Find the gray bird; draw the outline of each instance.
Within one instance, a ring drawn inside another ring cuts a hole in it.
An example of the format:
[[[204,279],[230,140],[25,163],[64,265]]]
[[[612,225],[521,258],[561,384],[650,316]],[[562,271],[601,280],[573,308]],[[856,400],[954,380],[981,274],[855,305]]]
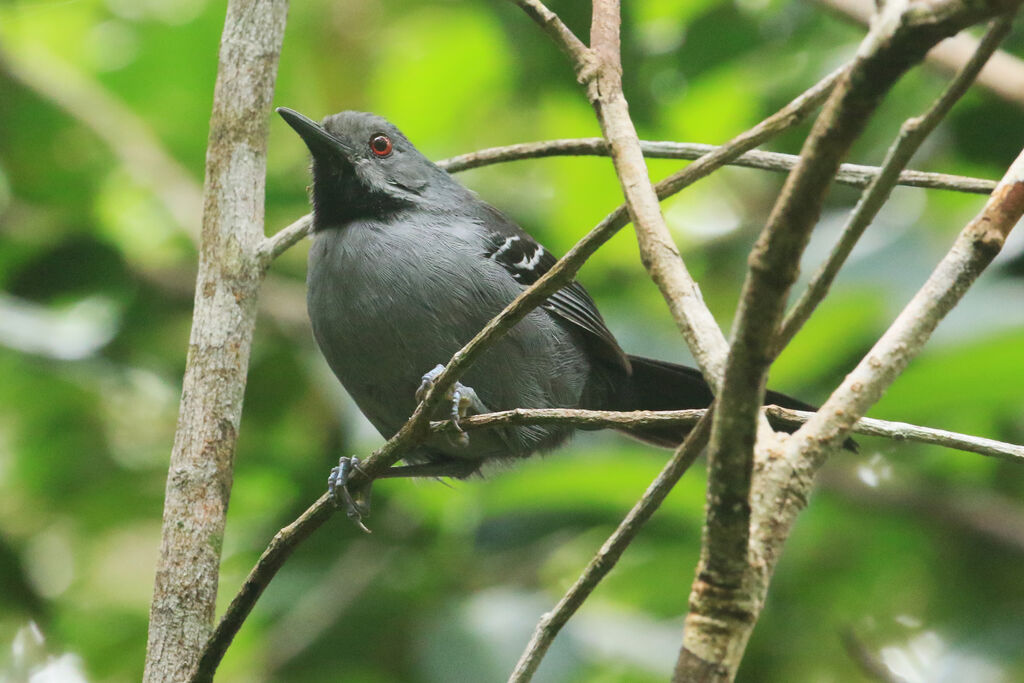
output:
[[[303,139],[312,155],[313,244],[309,253],[307,306],[315,338],[329,365],[368,420],[386,439],[396,433],[415,409],[418,397],[442,365],[494,316],[555,263],[557,259],[514,222],[422,155],[396,127],[379,116],[350,110],[326,117],[320,125],[293,110],[280,107],[277,111]],[[584,287],[573,281],[524,318],[467,371],[452,397],[457,415],[521,408],[577,408],[617,410],[706,408],[713,396],[700,373],[692,368],[624,354]],[[469,440],[437,434],[403,459],[410,465],[394,468],[389,476],[469,476],[487,461],[525,457],[561,445],[574,429],[557,425],[531,425],[475,431]],[[673,447],[682,441],[687,428],[624,428],[619,430],[655,445]],[[809,405],[770,391],[767,402],[805,410]]]

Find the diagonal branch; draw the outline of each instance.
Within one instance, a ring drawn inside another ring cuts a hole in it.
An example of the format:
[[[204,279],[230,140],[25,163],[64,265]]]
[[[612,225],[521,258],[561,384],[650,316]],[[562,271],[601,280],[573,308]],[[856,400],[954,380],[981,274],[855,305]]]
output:
[[[788,292],[796,277],[799,260],[820,211],[829,179],[885,93],[911,65],[919,61],[935,42],[975,22],[1015,8],[1020,2],[962,2],[954,0],[925,3],[887,2],[847,73],[816,122],[804,146],[800,164],[792,172],[749,259],[725,377],[713,423],[709,455],[708,518],[698,574],[691,593],[691,605],[674,680],[705,676],[712,680],[732,680],[763,602],[770,572],[763,556],[779,552],[785,536],[784,526],[764,511],[773,509],[772,477],[762,473],[758,487],[758,523],[751,525],[755,427],[773,349],[773,339]],[[795,468],[824,454],[841,443],[819,428],[811,429],[814,419],[799,431],[806,436],[788,440],[786,463]],[[798,512],[810,480],[806,476],[792,478],[798,493],[787,495],[791,489],[783,487],[782,502]],[[750,552],[750,536],[762,527],[779,532]],[[782,453],[777,444],[769,442],[763,467],[769,469]],[[828,403],[817,415],[834,417]],[[791,481],[782,470],[775,475],[783,482]],[[799,440],[802,450],[790,450]]]
[[[787,456],[795,457],[801,452],[807,468],[815,468],[821,463],[828,448],[842,442],[843,437],[877,400],[921,350],[938,324],[955,305],[1001,249],[1010,232],[1024,214],[1024,151],[1022,151],[1002,179],[979,215],[965,227],[950,250],[917,293],[886,332],[813,417],[793,437],[786,449]]]
[[[939,322],[957,302],[1000,249],[1011,229],[1024,213],[1024,151],[1004,177],[981,213],[961,233],[952,248],[886,333],[820,409],[798,431],[786,440],[783,449],[772,458],[758,461],[759,470],[752,495],[762,503],[753,510],[751,555],[755,560],[748,571],[745,604],[750,604],[754,618],[764,602],[769,582],[786,539],[798,514],[806,506],[816,473],[830,451],[835,450],[863,414],[920,351]],[[691,596],[691,610],[684,629],[684,647],[679,660],[676,680],[684,680],[703,665],[723,661],[727,664],[720,678],[725,681],[734,670],[755,620],[732,621],[736,603],[697,583]],[[713,648],[715,652],[730,653],[732,657],[719,659],[698,655],[702,648]]]
[[[757,424],[769,365],[774,357],[772,343],[790,288],[797,278],[800,258],[820,214],[830,179],[886,93],[936,42],[981,18],[978,5],[937,2],[923,10],[921,4],[892,1],[886,7],[862,44],[850,70],[843,77],[804,144],[799,165],[791,173],[750,256],[748,273],[744,282],[724,379],[710,439],[709,462],[708,518],[698,582],[725,591],[738,590],[747,567],[747,551],[750,529],[750,494]]]
[[[673,456],[587,566],[582,574],[551,611],[543,615],[509,679],[509,683],[525,683],[530,680],[557,634],[613,567],[646,522],[654,513],[681,477],[698,457],[707,439],[710,421],[706,412],[676,450]]]
[[[999,97],[1024,108],[1024,59],[999,49],[980,74],[977,83]],[[966,33],[961,33],[942,41],[927,54],[926,61],[929,65],[939,67],[943,72],[954,73],[960,70],[963,66],[978,49],[978,39]],[[818,4],[862,25],[868,25],[875,10],[875,3],[870,0],[815,0]]]
[[[837,274],[858,241],[889,197],[903,169],[924,141],[966,92],[995,50],[1009,32],[1012,25],[1012,16],[1004,16],[993,21],[974,54],[927,111],[923,115],[909,119],[902,125],[897,139],[888,151],[880,170],[861,197],[842,231],[840,238],[825,262],[815,272],[805,290],[781,323],[773,352],[775,356],[789,343],[827,294]]]
[[[704,302],[698,286],[687,270],[661,213],[656,193],[649,179],[636,131],[628,112],[628,105],[622,90],[622,71],[620,51],[620,16],[618,0],[594,0],[591,30],[591,48],[596,58],[592,71],[577,71],[577,77],[587,85],[587,93],[609,145],[613,162],[634,224],[643,263],[665,299],[680,330],[710,386],[718,387],[722,377],[727,350],[725,337]]]

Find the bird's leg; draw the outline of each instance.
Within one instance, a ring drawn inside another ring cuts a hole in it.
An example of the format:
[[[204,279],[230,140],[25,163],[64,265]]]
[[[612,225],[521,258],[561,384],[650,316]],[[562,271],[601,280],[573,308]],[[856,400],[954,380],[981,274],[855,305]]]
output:
[[[359,457],[343,457],[339,458],[339,465],[331,470],[328,479],[328,492],[334,500],[336,505],[344,506],[349,519],[367,534],[371,532],[362,522],[362,518],[369,514],[370,487],[369,483],[362,491],[361,500],[357,501],[348,490],[347,483],[353,469],[359,469]]]
[[[331,470],[328,480],[328,492],[338,506],[343,506],[349,519],[365,533],[371,532],[362,522],[362,518],[369,515],[370,507],[370,494],[372,482],[368,483],[362,490],[358,502],[347,488],[347,483],[352,471],[359,469],[359,457],[339,457],[339,465]],[[390,467],[376,478],[435,478],[444,476],[462,479],[478,471],[482,462],[477,460],[452,458],[428,463]]]
[[[462,429],[459,423],[460,419],[471,414],[480,414],[489,412],[488,408],[479,398],[472,388],[464,385],[460,382],[456,382],[445,395],[450,400],[450,418],[459,433],[455,438],[455,442],[462,447],[469,446],[469,437]],[[415,395],[420,402],[432,386],[445,367],[440,363],[422,377],[422,382]]]

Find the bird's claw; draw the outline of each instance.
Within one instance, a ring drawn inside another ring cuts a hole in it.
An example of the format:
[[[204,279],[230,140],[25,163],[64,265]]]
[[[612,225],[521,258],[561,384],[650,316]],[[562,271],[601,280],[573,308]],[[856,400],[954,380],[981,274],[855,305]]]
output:
[[[359,457],[346,457],[342,456],[339,460],[338,466],[331,469],[328,479],[328,492],[337,506],[345,508],[347,517],[358,527],[366,533],[372,533],[362,522],[362,517],[366,512],[366,508],[357,503],[347,488],[347,483],[353,469],[359,470]]]
[[[422,376],[421,383],[415,394],[416,401],[422,401],[425,397],[427,393],[433,385],[438,376],[443,372],[444,366],[439,364]]]
[[[458,432],[453,438],[458,445],[465,447],[469,445],[469,437],[460,425],[460,420],[468,415],[473,408],[478,412],[487,412],[486,409],[480,410],[483,405],[473,389],[464,385],[460,382],[455,382],[446,395],[450,403],[450,420]],[[439,364],[423,375],[421,384],[414,397],[421,402],[438,377],[445,369],[444,365]]]

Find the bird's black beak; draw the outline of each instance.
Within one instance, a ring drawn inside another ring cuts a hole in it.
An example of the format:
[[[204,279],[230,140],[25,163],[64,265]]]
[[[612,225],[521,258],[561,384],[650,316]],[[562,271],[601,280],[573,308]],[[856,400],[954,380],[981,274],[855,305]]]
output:
[[[301,137],[309,149],[314,159],[325,161],[329,159],[347,161],[349,153],[348,147],[319,124],[305,116],[291,109],[284,107],[279,107],[275,110]]]

